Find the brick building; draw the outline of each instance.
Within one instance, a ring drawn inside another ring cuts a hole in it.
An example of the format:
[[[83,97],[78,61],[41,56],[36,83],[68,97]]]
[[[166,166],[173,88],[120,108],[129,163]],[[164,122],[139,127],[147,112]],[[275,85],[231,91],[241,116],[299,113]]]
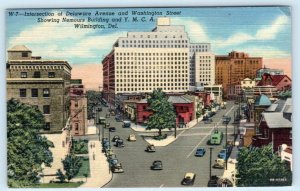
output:
[[[254,79],[256,77],[256,73],[261,67],[262,69],[262,57],[249,57],[249,55],[243,52],[239,52],[233,51],[228,54],[229,55],[221,56],[222,55],[215,56],[215,76],[216,84],[222,84],[224,92],[224,96],[227,97],[236,97],[235,92],[236,93],[235,87],[236,85],[240,85],[241,81],[246,78]]]
[[[38,108],[44,115],[46,123],[43,132],[60,132],[65,126],[69,117],[69,104],[70,106],[69,92],[71,73],[71,67],[67,61],[55,60],[42,60],[41,57],[36,57],[32,56],[32,51],[23,45],[17,45],[8,50],[8,58],[6,70],[7,76],[7,99],[15,99]]]
[[[71,84],[70,93],[70,99],[71,103],[70,107],[71,129],[71,133],[73,136],[80,135],[85,135],[87,126],[87,99],[85,89],[83,85],[81,84]]]
[[[175,109],[176,115],[176,124],[186,124],[194,119],[195,113],[194,103],[190,100],[186,98],[183,96],[169,96],[168,101],[172,103]],[[137,113],[137,121],[138,123],[142,123],[146,122],[152,113],[152,112],[149,108],[149,104],[148,104],[146,99],[142,99],[142,100],[136,103]]]

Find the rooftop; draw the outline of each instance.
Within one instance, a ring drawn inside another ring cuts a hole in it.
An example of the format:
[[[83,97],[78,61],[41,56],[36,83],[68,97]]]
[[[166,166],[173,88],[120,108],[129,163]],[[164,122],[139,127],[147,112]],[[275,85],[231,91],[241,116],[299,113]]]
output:
[[[270,106],[272,104],[270,100],[266,95],[263,94],[259,96],[255,101],[255,106]]]
[[[31,52],[30,48],[29,50],[25,45],[17,45],[15,46],[14,46],[10,49],[7,51],[22,51]]]
[[[183,96],[169,96],[168,101],[174,104],[175,103],[192,103],[192,101],[191,101],[187,98],[186,98]],[[143,99],[138,102],[139,103],[147,103],[147,99]]]
[[[266,122],[269,128],[292,128],[292,122],[289,120],[283,117],[283,114],[280,112],[272,112],[270,113],[262,113],[262,115]]]

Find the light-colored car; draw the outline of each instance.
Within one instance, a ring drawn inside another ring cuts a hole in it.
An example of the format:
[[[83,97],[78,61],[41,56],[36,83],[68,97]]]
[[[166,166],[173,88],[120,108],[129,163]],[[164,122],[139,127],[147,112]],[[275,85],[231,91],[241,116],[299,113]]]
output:
[[[136,137],[135,134],[130,134],[127,140],[130,141],[136,141]]]
[[[195,180],[196,174],[194,173],[189,172],[185,174],[184,178],[181,183],[183,185],[193,185]]]

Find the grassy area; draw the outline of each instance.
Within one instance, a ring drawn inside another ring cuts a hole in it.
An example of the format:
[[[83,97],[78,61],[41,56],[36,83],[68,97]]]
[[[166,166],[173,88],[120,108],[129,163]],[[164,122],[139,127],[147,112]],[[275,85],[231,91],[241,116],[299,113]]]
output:
[[[80,161],[82,164],[81,168],[80,168],[78,173],[75,178],[80,178],[85,177],[84,174],[85,174],[89,175],[87,176],[90,177],[90,168],[89,161],[89,157],[84,157],[80,156],[79,159],[80,157]]]
[[[74,154],[88,154],[88,140],[73,140],[72,150]]]
[[[79,182],[73,183],[75,182],[72,182],[68,183],[49,183],[39,184],[31,187],[34,188],[74,188],[79,187],[82,183],[83,185],[83,182]]]

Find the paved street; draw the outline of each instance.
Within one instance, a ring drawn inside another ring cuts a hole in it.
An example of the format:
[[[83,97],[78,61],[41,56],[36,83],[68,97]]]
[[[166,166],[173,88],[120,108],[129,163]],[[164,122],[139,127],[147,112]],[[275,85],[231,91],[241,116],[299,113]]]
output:
[[[237,106],[232,103],[228,103],[226,110],[219,110],[213,118],[213,124],[206,124],[200,122],[192,128],[179,132],[177,140],[169,145],[164,147],[157,147],[156,153],[148,153],[144,151],[147,145],[147,142],[143,140],[139,133],[127,128],[122,128],[122,122],[115,122],[113,115],[107,121],[113,126],[117,128],[116,132],[111,133],[110,137],[118,135],[125,140],[125,148],[117,148],[113,146],[115,152],[124,169],[124,173],[120,174],[114,174],[111,182],[106,185],[106,187],[180,187],[182,178],[186,172],[192,172],[196,173],[196,178],[194,186],[199,187],[206,187],[209,177],[209,146],[207,142],[215,126],[220,130],[224,132],[223,144],[218,146],[213,145],[212,156],[212,165],[217,157],[218,152],[220,151],[225,143],[225,125],[222,124],[222,115],[230,115],[232,119],[228,127],[228,140],[232,139],[233,132],[233,114]],[[163,163],[163,170],[159,171],[150,170],[150,166],[154,160],[161,160]],[[204,157],[195,157],[194,155],[197,147],[206,147],[206,153]],[[132,133],[136,134],[137,142],[129,142],[125,139]],[[212,175],[222,176],[225,170],[216,169],[212,169]],[[108,109],[103,107],[103,111],[100,116],[104,116]],[[105,137],[108,137],[108,130],[105,129]]]

